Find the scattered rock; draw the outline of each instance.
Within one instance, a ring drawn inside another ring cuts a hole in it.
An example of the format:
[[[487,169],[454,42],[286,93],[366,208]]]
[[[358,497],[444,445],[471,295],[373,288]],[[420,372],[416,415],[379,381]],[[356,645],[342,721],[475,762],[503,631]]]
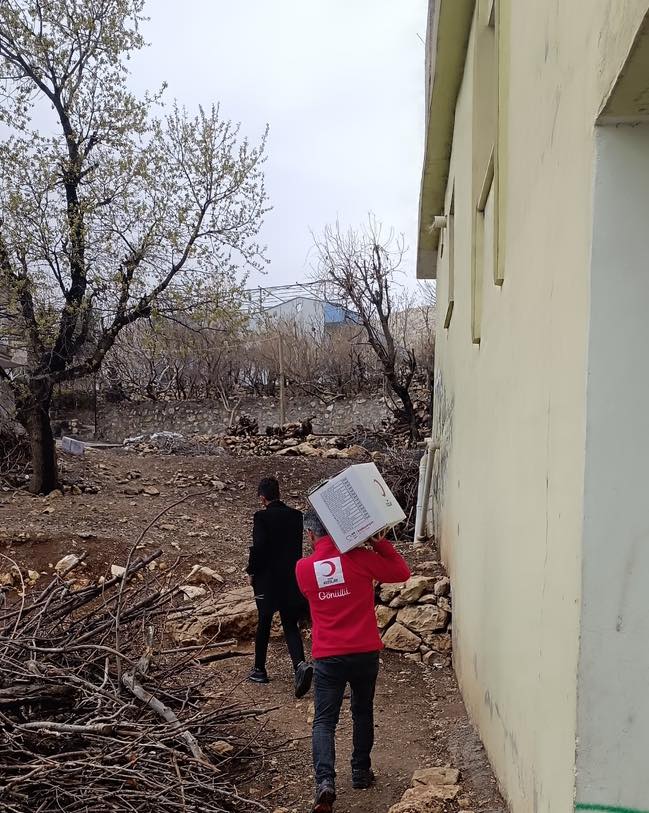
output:
[[[396,615],[396,610],[390,608],[382,605],[377,605],[375,609],[377,625],[380,630],[383,630],[392,622]]]
[[[387,631],[383,636],[382,640],[386,648],[397,651],[406,652],[416,652],[422,642],[420,638],[400,623],[396,621]]]
[[[305,456],[321,456],[321,451],[313,447],[310,443],[304,442],[296,446],[295,448],[298,453]]]
[[[388,604],[399,595],[405,583],[396,583],[392,584],[382,584],[380,592],[380,601],[384,604]]]
[[[431,767],[420,769],[415,771],[412,778],[412,785],[454,785],[458,784],[460,774],[458,769],[447,767]]]
[[[13,569],[0,574],[0,587],[13,587],[15,583],[19,581],[18,573]]]
[[[440,669],[449,667],[451,664],[451,659],[446,654],[430,651],[422,655],[422,660],[425,665],[433,668]]]
[[[68,554],[60,559],[55,565],[55,569],[59,574],[79,564],[80,559],[77,555],[73,554]]]
[[[143,493],[148,496],[159,496],[161,491],[157,488],[153,486],[147,486],[143,489]]]
[[[369,456],[367,450],[363,447],[357,444],[351,446],[344,450],[346,458],[353,460],[358,460],[367,458]]]
[[[298,456],[299,454],[296,448],[291,447],[287,447],[281,449],[274,454],[277,456]]]
[[[416,602],[424,593],[433,589],[436,580],[431,577],[420,575],[416,575],[407,580],[398,597],[403,601],[403,605]]]
[[[182,592],[186,600],[192,600],[203,597],[207,594],[207,590],[203,587],[198,585],[183,585],[179,587],[180,592]]]
[[[398,611],[397,618],[397,622],[408,628],[408,629],[421,637],[427,636],[432,633],[444,630],[448,620],[448,613],[435,606],[409,606]]]
[[[425,575],[429,575],[435,568],[439,566],[439,562],[431,560],[427,560],[419,563],[414,566],[414,571],[419,574]]]
[[[452,607],[449,598],[445,597],[439,597],[437,600],[437,605],[449,614],[453,613],[452,612]]]
[[[419,800],[423,801],[432,800],[439,800],[448,801],[456,798],[460,791],[460,786],[456,784],[419,784],[406,790],[401,801]]]
[[[233,745],[224,740],[219,740],[212,743],[208,746],[210,751],[220,756],[226,756],[230,754],[235,750]]]
[[[432,797],[428,799],[410,799],[406,801],[403,800],[394,805],[389,809],[388,813],[444,813],[444,806],[442,802]]]
[[[448,653],[452,651],[452,636],[448,633],[443,633],[426,636],[425,642],[434,652],[443,653]]]
[[[247,586],[220,594],[205,602],[193,612],[190,618],[186,614],[171,616],[169,628],[176,642],[188,644],[197,644],[214,639],[235,638],[248,639],[254,637],[257,624],[257,610],[251,586]]]
[[[208,567],[196,564],[193,567],[187,579],[187,583],[190,585],[208,585],[216,583],[219,584],[224,584],[224,578],[216,571]]]
[[[433,591],[436,596],[446,596],[450,591],[450,587],[451,585],[449,577],[443,577],[437,580],[434,586]]]
[[[111,566],[111,575],[114,577],[122,577],[126,573],[126,569],[127,568],[113,564]]]
[[[420,663],[422,662],[422,655],[418,650],[417,652],[404,654],[405,659],[413,662]]]

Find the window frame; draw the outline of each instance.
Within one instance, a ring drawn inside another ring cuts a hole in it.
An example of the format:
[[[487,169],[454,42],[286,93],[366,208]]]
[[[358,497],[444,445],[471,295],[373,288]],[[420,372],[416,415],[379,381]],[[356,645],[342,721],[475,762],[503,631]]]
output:
[[[483,179],[474,214],[474,244],[472,262],[471,302],[471,335],[473,344],[480,345],[481,341],[481,323],[483,298],[484,272],[483,262],[485,246],[485,210],[489,197],[495,190],[494,184],[495,172],[495,150],[492,148],[486,171]]]
[[[449,330],[454,309],[455,257],[455,182],[453,181],[451,188],[451,195],[447,219],[446,237],[445,244],[447,244],[447,305],[444,320],[444,329]]]

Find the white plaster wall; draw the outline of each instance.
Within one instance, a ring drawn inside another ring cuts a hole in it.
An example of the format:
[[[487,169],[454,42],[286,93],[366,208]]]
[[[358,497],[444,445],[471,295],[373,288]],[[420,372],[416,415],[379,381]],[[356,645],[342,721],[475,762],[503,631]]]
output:
[[[588,376],[586,461],[585,478],[581,647],[579,667],[577,802],[648,812],[649,808],[649,772],[646,765],[649,752],[649,125],[634,127],[606,127],[598,130],[594,207]]]

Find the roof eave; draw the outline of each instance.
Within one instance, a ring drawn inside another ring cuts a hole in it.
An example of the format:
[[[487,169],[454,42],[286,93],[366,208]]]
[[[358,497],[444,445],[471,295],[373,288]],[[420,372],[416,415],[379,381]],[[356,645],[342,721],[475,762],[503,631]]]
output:
[[[417,279],[435,279],[439,238],[439,232],[430,229],[434,216],[442,213],[449,171],[456,105],[464,70],[474,8],[476,0],[431,0],[427,36],[427,84],[425,148],[420,195],[417,258]]]

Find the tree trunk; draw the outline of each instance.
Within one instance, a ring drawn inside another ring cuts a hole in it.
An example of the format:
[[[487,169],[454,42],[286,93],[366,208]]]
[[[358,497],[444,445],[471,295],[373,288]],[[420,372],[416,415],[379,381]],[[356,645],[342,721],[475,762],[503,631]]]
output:
[[[410,440],[413,443],[419,440],[419,430],[416,412],[408,389],[397,381],[393,379],[389,378],[389,383],[391,388],[403,405],[403,412],[405,420],[409,428]]]
[[[29,488],[30,492],[37,494],[43,493],[47,494],[59,487],[59,475],[57,462],[56,447],[49,414],[52,394],[51,385],[39,383],[38,385],[31,387],[26,395],[22,394],[17,400],[17,415],[18,419],[27,432],[30,440],[32,469],[32,474]]]

